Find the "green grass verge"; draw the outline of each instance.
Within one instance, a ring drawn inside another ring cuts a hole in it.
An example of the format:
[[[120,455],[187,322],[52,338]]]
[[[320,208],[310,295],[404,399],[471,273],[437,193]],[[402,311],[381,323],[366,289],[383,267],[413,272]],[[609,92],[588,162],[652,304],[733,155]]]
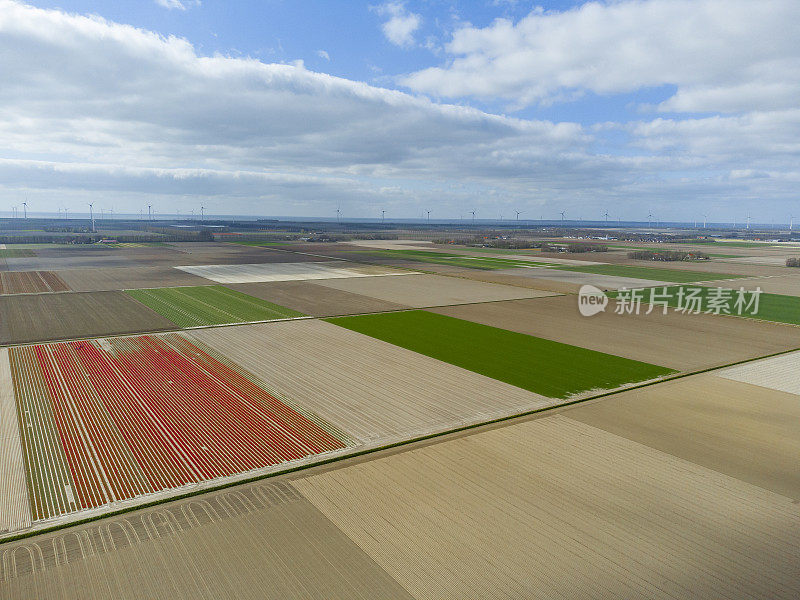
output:
[[[758,308],[755,314],[748,310],[743,310],[741,315],[736,306],[737,290],[733,290],[730,300],[726,304],[730,312],[720,312],[734,316],[759,319],[794,325],[800,325],[800,297],[784,295],[761,293],[758,300]],[[700,298],[701,312],[705,312],[708,308],[709,297],[716,293],[716,287],[694,286],[666,286],[666,293],[662,287],[657,287],[652,290],[658,295],[665,294],[667,304],[672,307],[679,307],[681,302],[679,295],[679,290],[684,289],[684,299],[688,294],[688,290],[701,290],[695,293]],[[641,296],[643,304],[649,302],[650,296],[650,289],[643,291]],[[607,295],[611,298],[616,298],[620,292],[608,292]],[[746,302],[750,300],[751,296],[749,290],[744,297]],[[687,306],[688,302],[685,298],[682,302],[683,306]],[[726,289],[733,289],[726,286],[720,286]]]
[[[553,263],[533,261],[509,259],[497,257],[479,256],[470,256],[463,254],[458,254],[400,249],[402,250],[377,250],[361,251],[366,254],[376,254],[400,259],[431,263],[449,265],[485,270],[494,270],[516,268],[526,268],[540,266],[553,266]]]
[[[406,311],[402,312],[325,319],[330,322],[346,328],[458,366],[548,397],[564,399],[579,393],[599,389],[612,389],[624,384],[647,380],[676,372],[667,368],[519,333],[425,311]]]
[[[32,257],[36,255],[34,251],[30,249],[19,249],[15,248],[13,249],[0,249],[0,258],[15,258]]]
[[[558,270],[572,271],[605,275],[681,283],[741,278],[741,275],[702,272],[698,271],[668,269],[663,268],[623,265],[603,264],[605,265],[567,266],[559,266]]]
[[[282,306],[268,302],[222,286],[197,286],[168,288],[129,290],[125,291],[140,302],[168,319],[180,327],[189,327],[277,319],[304,316],[304,314]]]

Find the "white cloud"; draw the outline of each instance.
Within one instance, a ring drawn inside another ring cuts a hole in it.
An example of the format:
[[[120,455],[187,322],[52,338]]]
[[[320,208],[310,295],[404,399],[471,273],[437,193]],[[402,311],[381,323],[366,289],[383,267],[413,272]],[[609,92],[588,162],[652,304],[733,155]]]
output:
[[[447,97],[472,96],[487,99],[504,98],[516,107],[567,100],[587,92],[617,94],[651,87],[676,86],[677,93],[657,108],[664,111],[701,112],[783,109],[796,106],[800,90],[800,1],[794,0],[679,0],[626,0],[609,2],[590,2],[565,12],[536,11],[515,23],[502,18],[483,28],[467,26],[456,31],[446,48],[452,59],[444,66],[425,69],[403,77],[402,83],[416,91]]]
[[[168,9],[188,10],[186,8],[192,7],[201,6],[201,0],[155,0],[156,4]]]
[[[330,56],[328,52],[324,50],[320,49],[321,50],[317,50],[316,54],[321,58],[327,61],[330,61]]]
[[[422,22],[422,18],[419,14],[408,12],[403,2],[390,2],[377,7],[376,11],[381,14],[389,17],[388,21],[384,22],[381,27],[386,38],[392,43],[401,47],[410,47],[415,43],[414,34],[419,28]]]
[[[375,216],[378,204],[397,216],[413,216],[433,206],[438,216],[456,216],[467,203],[487,217],[518,208],[555,217],[557,209],[599,215],[613,202],[626,214],[633,217],[644,196],[679,213],[701,198],[719,198],[730,204],[761,195],[760,206],[785,206],[796,194],[800,159],[800,115],[795,108],[704,119],[659,119],[626,125],[611,124],[589,131],[577,124],[508,118],[311,71],[301,64],[267,64],[254,59],[199,55],[188,41],[90,17],[34,8],[8,0],[0,2],[0,140],[0,201],[9,205],[25,194],[39,210],[51,210],[70,202],[79,207],[89,201],[133,212],[147,202],[187,209],[201,200],[211,211],[242,214],[331,215],[339,203],[347,216]]]

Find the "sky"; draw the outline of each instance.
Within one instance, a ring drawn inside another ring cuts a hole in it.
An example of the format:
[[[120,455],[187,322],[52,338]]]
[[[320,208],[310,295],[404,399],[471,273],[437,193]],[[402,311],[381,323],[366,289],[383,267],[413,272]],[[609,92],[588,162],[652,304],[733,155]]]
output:
[[[637,0],[524,2],[520,0],[415,0],[386,2],[267,0],[71,0],[23,2],[0,0],[0,214],[27,201],[30,212],[85,212],[90,201],[97,212],[135,213],[151,204],[157,214],[186,214],[204,205],[207,214],[273,215],[358,218],[416,218],[430,210],[432,218],[453,219],[475,212],[478,219],[529,218],[603,219],[681,221],[740,222],[786,223],[800,212],[800,2],[793,0]]]

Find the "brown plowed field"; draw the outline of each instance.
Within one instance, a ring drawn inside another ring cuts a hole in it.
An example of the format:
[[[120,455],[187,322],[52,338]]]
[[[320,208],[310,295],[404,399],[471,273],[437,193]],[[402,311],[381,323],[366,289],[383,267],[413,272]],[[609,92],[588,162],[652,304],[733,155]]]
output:
[[[409,308],[403,305],[318,285],[308,281],[287,281],[285,282],[274,282],[239,284],[230,284],[226,286],[249,295],[314,316],[333,316],[388,311]]]
[[[3,316],[0,326],[0,344],[16,344],[43,341],[164,330],[173,330],[177,328],[173,323],[122,292],[79,293],[43,294],[20,296],[0,296],[0,312]]]
[[[29,294],[45,292],[58,292],[71,290],[69,286],[58,274],[51,271],[28,271],[24,272],[0,272],[0,294]]]
[[[64,271],[58,273],[73,291],[97,291],[131,289],[184,286],[213,285],[214,282],[172,267],[131,267],[133,268],[87,269],[76,269]]]
[[[664,316],[659,307],[649,314],[615,315],[613,300],[605,312],[589,317],[580,316],[576,295],[430,309],[438,313],[625,357],[686,371],[715,366],[800,347],[800,328],[723,316],[679,314],[671,310]]]
[[[800,513],[790,499],[563,416],[550,416],[438,443],[297,480],[292,484],[353,541],[416,598],[633,598],[664,599],[705,598],[797,598],[800,593],[797,565]]]
[[[199,498],[163,506],[7,545],[4,549],[6,560],[0,563],[0,597],[10,599],[50,598],[83,600],[89,598],[168,600],[218,600],[224,598],[328,599],[357,600],[403,600],[412,598],[406,591],[289,484],[263,483],[205,495]]]
[[[705,374],[622,393],[565,411],[565,416],[602,429],[792,498],[800,499],[800,471],[796,468],[800,449],[800,399],[797,395]]]
[[[317,285],[363,295],[386,301],[395,302],[414,307],[440,306],[478,302],[487,302],[520,298],[535,298],[553,295],[549,292],[524,288],[489,284],[471,280],[427,274],[418,274],[399,277],[386,277],[354,278],[319,281]]]

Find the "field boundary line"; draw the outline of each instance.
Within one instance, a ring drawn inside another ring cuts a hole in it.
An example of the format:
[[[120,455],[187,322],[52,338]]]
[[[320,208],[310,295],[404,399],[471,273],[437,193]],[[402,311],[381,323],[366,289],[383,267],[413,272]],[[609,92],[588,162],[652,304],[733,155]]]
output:
[[[484,427],[492,426],[551,411],[556,412],[568,407],[623,393],[693,376],[721,370],[739,365],[800,351],[800,346],[778,352],[684,373],[678,373],[627,387],[547,406],[521,411],[482,421],[422,435],[324,458],[320,460],[292,466],[285,469],[243,478],[181,493],[147,502],[110,511],[69,522],[24,532],[6,537],[0,537],[0,545],[68,528],[86,524],[103,519],[120,515],[224,489],[286,475],[365,456],[426,441],[434,440]]]

